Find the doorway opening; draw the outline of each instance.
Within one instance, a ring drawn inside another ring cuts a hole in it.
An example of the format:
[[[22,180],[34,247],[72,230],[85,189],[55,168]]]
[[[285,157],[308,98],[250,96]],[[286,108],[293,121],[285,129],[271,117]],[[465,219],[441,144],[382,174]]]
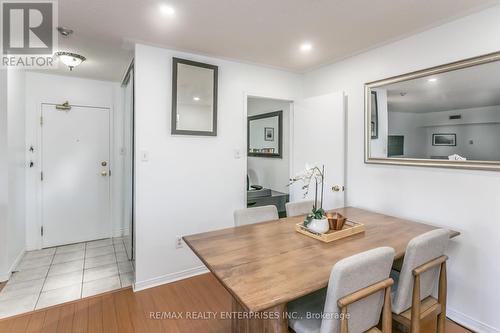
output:
[[[29,72],[15,73],[23,80],[7,82],[9,86],[16,87],[18,105],[26,105],[20,112],[25,130],[20,136],[23,161],[19,163],[25,182],[17,190],[24,188],[22,211],[23,218],[16,222],[16,228],[23,231],[17,242],[16,258],[0,276],[0,282],[6,282],[0,292],[0,319],[11,316],[131,286],[135,280],[133,233],[133,126],[134,84],[133,65],[122,67],[121,78],[127,68],[125,79],[101,80],[90,77],[71,77],[79,71],[49,73]]]
[[[256,207],[270,205],[276,206],[280,217],[286,216],[285,205],[289,200],[289,183],[291,164],[291,126],[293,101],[249,96],[246,101],[247,105],[247,185],[246,189],[247,207]]]

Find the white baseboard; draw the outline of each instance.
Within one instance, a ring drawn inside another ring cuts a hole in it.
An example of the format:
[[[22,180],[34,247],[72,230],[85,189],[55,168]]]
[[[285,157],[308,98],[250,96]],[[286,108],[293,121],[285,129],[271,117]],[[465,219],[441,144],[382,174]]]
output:
[[[482,333],[500,333],[500,329],[493,327],[489,325],[476,320],[458,311],[454,310],[448,307],[446,311],[447,316],[452,320],[465,327],[475,332]]]
[[[121,237],[129,235],[129,228],[125,228],[121,229],[117,229],[113,230],[112,235],[112,237]]]
[[[3,282],[9,280],[12,273],[15,269],[21,260],[26,251],[24,248],[23,248],[18,255],[14,261],[11,265],[7,272],[1,272],[0,277],[0,282]]]
[[[150,288],[169,283],[181,280],[192,277],[198,275],[208,273],[208,269],[204,266],[197,267],[169,274],[143,281],[136,282],[133,287],[134,292]]]

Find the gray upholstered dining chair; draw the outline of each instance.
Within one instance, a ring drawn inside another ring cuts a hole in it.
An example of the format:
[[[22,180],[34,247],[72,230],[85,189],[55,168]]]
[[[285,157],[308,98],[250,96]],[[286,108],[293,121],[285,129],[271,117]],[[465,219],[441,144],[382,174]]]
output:
[[[291,217],[295,216],[304,215],[311,213],[314,203],[314,200],[304,200],[306,201],[290,202],[289,202],[285,204],[286,212],[287,217]]]
[[[418,333],[420,329],[420,321],[426,319],[421,317],[438,316],[438,333],[443,333],[446,317],[446,262],[447,258],[444,254],[449,242],[449,231],[444,229],[436,229],[416,237],[410,241],[407,247],[400,273],[393,270],[390,275],[395,281],[393,288],[393,304],[394,320],[406,327],[413,333]],[[432,295],[438,283],[438,299],[436,300]]]
[[[245,208],[234,211],[234,221],[236,226],[240,226],[244,225],[257,223],[266,221],[277,220],[279,219],[278,212],[276,206],[272,205],[257,207],[249,208]]]
[[[390,290],[393,282],[389,277],[395,253],[393,248],[385,247],[380,247],[344,259],[338,262],[333,266],[327,288],[288,303],[287,310],[290,315],[289,326],[297,333],[309,333],[313,332],[326,333],[360,333],[373,329],[379,322],[383,308],[382,329],[383,333],[390,333],[392,327]]]

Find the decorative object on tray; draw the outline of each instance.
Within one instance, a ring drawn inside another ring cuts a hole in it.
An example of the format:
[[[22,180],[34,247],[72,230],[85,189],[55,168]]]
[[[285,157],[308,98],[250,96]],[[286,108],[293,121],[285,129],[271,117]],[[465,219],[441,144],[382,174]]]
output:
[[[329,222],[329,226],[331,230],[342,230],[344,226],[346,219],[344,216],[336,212],[330,212],[326,214]]]
[[[305,171],[290,179],[289,186],[299,181],[303,181],[304,199],[309,193],[310,184],[314,181],[315,187],[315,196],[313,208],[311,213],[307,215],[303,223],[303,224],[307,229],[320,234],[327,232],[330,228],[328,220],[323,209],[323,197],[325,168],[323,164],[321,169],[316,166],[309,167],[307,164]],[[318,185],[321,185],[320,200],[318,203]]]
[[[358,234],[365,232],[365,228],[364,224],[363,224],[348,220],[345,220],[342,230],[330,230],[325,233],[321,233],[311,230],[302,223],[297,223],[295,227],[296,231],[307,236],[321,241],[327,243],[339,240]]]

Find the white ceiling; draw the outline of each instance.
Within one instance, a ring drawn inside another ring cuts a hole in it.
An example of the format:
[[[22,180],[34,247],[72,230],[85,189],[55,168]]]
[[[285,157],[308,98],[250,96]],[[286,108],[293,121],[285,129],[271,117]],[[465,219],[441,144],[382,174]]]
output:
[[[382,87],[388,91],[388,111],[421,113],[454,110],[487,106],[500,105],[500,62],[497,61],[492,63],[480,65],[413,80],[393,84]],[[430,78],[436,80],[433,82],[429,82]]]
[[[380,0],[374,1],[358,0],[151,0],[59,0],[59,24],[76,31],[72,37],[60,40],[60,49],[66,51],[76,51],[87,57],[87,61],[70,73],[64,68],[59,69],[60,73],[71,75],[119,81],[131,56],[130,45],[137,41],[153,45],[277,67],[298,72],[303,72],[429,28],[493,5],[500,2],[489,0],[442,0],[428,1],[406,0]],[[175,10],[175,16],[164,15],[159,9],[161,4],[171,5]],[[308,52],[299,51],[300,45],[308,41],[314,48]]]

